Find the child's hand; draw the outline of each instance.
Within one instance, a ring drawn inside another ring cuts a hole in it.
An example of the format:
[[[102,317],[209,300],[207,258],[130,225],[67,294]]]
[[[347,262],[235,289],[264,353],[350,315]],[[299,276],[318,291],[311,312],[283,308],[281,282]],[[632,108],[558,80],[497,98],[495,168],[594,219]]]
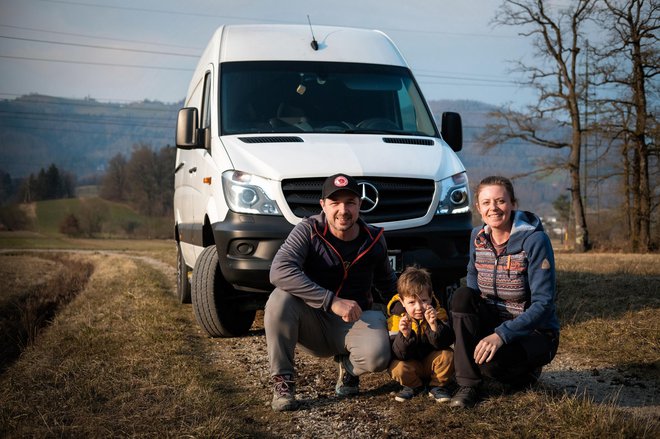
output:
[[[424,314],[425,319],[428,323],[430,327],[433,331],[437,331],[437,313],[435,309],[430,305],[427,304],[426,307]]]
[[[404,337],[407,338],[409,337],[411,332],[412,322],[411,318],[409,317],[407,313],[403,313],[399,322],[399,330]]]

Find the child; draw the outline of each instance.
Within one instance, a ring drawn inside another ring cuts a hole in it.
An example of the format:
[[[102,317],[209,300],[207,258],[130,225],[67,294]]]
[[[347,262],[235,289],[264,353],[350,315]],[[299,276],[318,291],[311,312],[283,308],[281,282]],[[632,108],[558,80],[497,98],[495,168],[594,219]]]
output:
[[[429,272],[425,269],[417,267],[407,267],[399,277],[397,285],[398,294],[393,297],[387,307],[388,315],[388,327],[392,344],[393,358],[389,368],[392,378],[404,387],[394,398],[400,402],[405,402],[424,389],[425,381],[430,385],[429,396],[440,402],[449,402],[452,396],[447,387],[450,378],[453,373],[453,352],[450,347],[454,341],[454,331],[445,323],[448,319],[446,311],[440,307],[436,309],[432,306],[434,301],[431,279]]]

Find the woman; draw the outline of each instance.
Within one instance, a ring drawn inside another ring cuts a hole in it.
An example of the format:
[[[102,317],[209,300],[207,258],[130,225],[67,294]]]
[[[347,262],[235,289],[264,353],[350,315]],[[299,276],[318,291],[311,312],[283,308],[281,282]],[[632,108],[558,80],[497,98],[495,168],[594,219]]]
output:
[[[533,213],[516,210],[517,204],[512,183],[506,177],[492,176],[482,180],[475,191],[475,203],[485,225],[472,230],[466,287],[461,287],[454,293],[451,303],[452,322],[456,337],[454,363],[459,388],[449,404],[454,407],[473,407],[478,401],[478,388],[483,375],[517,387],[534,383],[539,376],[541,367],[553,359],[558,348],[559,328],[555,305],[556,293],[555,264],[552,247],[539,218]]]

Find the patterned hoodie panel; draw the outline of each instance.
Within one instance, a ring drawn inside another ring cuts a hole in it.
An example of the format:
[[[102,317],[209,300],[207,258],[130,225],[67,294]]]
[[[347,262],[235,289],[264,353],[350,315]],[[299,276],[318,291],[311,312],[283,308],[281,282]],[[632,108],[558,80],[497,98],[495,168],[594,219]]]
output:
[[[520,315],[529,304],[530,297],[527,282],[527,255],[525,251],[512,255],[508,254],[496,256],[494,248],[486,235],[486,231],[482,229],[475,239],[475,266],[478,272],[477,279],[479,289],[487,304],[495,309],[502,320],[507,320]]]

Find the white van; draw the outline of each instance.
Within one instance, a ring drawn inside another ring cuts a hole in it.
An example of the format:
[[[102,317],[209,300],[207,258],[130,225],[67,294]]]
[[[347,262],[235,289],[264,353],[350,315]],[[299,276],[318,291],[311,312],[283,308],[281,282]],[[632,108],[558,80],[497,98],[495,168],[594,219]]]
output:
[[[397,271],[414,262],[431,270],[437,294],[441,294],[465,275],[471,221],[468,182],[464,167],[455,153],[463,146],[460,115],[444,112],[440,133],[410,69],[392,41],[380,31],[347,28],[288,25],[236,25],[220,27],[211,39],[198,64],[177,121],[174,210],[178,261],[178,292],[181,302],[191,301],[199,325],[211,336],[237,336],[247,332],[272,289],[268,275],[272,259],[293,226],[306,216],[318,213],[322,182],[327,176],[341,172],[354,176],[363,188],[362,217],[368,222],[385,228],[392,263]]]

